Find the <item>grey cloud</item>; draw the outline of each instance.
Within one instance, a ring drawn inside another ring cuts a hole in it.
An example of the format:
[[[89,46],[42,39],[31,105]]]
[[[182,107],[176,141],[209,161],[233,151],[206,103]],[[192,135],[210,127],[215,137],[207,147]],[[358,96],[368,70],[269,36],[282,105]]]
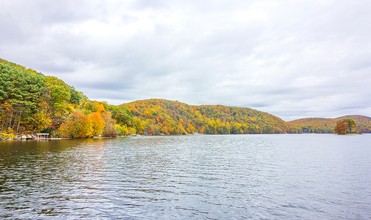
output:
[[[273,1],[269,0],[255,1],[148,1],[144,0],[127,3],[122,1],[65,1],[61,2],[39,1],[16,1],[0,1],[4,9],[0,11],[0,27],[3,31],[0,37],[0,56],[50,75],[58,76],[93,99],[104,100],[117,104],[138,99],[157,97],[177,100],[193,104],[220,104],[255,108],[275,114],[285,119],[293,119],[306,116],[329,117],[345,114],[370,114],[370,63],[367,59],[371,54],[371,17],[368,12],[371,3],[362,0],[357,2],[341,1]]]
[[[117,80],[105,81],[86,82],[84,82],[84,81],[78,84],[78,85],[80,88],[97,90],[101,91],[110,90],[115,91],[119,91],[123,88],[128,89],[132,89],[133,87],[130,82],[128,82],[122,79],[115,79]]]

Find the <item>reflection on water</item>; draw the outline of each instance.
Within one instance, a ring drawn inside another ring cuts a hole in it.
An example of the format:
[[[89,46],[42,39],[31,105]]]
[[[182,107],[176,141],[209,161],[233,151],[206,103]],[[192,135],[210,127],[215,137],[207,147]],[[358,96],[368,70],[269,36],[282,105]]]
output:
[[[100,140],[76,140],[41,142],[0,142],[0,218],[46,218],[53,216],[64,218],[112,218],[183,219],[192,218],[227,219],[231,218],[274,219],[371,219],[371,162],[371,136],[301,135],[267,135],[205,136],[195,136],[151,137],[127,138]]]

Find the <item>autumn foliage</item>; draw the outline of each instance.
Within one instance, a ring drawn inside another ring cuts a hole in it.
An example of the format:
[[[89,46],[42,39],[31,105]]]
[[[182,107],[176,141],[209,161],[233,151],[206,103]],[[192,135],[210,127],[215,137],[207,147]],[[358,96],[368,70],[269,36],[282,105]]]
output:
[[[15,137],[16,134],[32,134],[38,132],[47,132],[55,136],[79,138],[103,135],[111,136],[115,136],[114,125],[115,121],[111,118],[111,113],[106,111],[104,103],[94,102],[87,99],[83,94],[56,77],[49,76],[45,76],[31,69],[0,59],[0,138]]]
[[[354,120],[350,119],[345,119],[337,121],[336,125],[334,129],[334,131],[336,134],[343,135],[347,134],[356,133],[356,122]]]
[[[302,119],[286,122],[276,116],[249,108],[233,107],[218,105],[206,105],[196,106],[174,101],[159,99],[142,100],[115,106],[102,102],[92,101],[60,79],[52,76],[46,76],[31,69],[0,59],[0,139],[13,138],[21,134],[33,134],[39,132],[47,132],[56,137],[84,138],[97,136],[114,137],[118,135],[123,136],[136,134],[149,135],[172,135],[199,134],[229,134],[296,133],[332,133],[336,124],[335,133],[371,132],[371,119],[364,116],[347,116],[347,118],[355,120],[356,126],[343,118],[331,119],[314,118],[310,119]]]
[[[160,99],[150,99],[146,100],[137,101],[119,106],[111,107],[113,117],[120,126],[124,126],[124,130],[128,129],[135,130],[137,134],[152,135],[176,135],[200,133],[201,134],[241,134],[252,133],[256,134],[263,133],[285,133],[288,129],[286,123],[282,120],[270,114],[247,108],[231,107],[218,105],[216,106],[197,106],[189,105],[176,101],[172,101]]]
[[[102,103],[97,102],[93,102],[93,108],[96,111],[89,114],[85,114],[81,112],[76,111],[67,119],[62,123],[58,131],[58,134],[63,137],[79,138],[83,138],[97,136],[114,137],[117,135],[114,129],[114,121],[111,117],[111,115],[108,111],[107,113]]]
[[[310,118],[300,119],[288,122],[290,129],[290,133],[333,133],[336,126],[338,121],[341,121],[345,119],[349,119],[353,120],[356,124],[355,132],[360,133],[367,133],[371,132],[371,118],[366,116],[354,115],[348,115],[343,117],[335,118]]]
[[[59,129],[59,133],[62,137],[83,138],[89,137],[93,135],[93,132],[92,121],[90,117],[82,113],[78,112],[74,112],[72,116],[64,122],[62,124]]]

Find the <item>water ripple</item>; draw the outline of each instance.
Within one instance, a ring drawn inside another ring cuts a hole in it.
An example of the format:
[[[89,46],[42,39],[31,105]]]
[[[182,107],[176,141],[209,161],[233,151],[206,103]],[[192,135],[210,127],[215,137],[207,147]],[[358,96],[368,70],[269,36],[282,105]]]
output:
[[[324,219],[371,219],[371,188],[371,162],[370,135],[343,137],[332,135],[272,135],[202,136],[147,137],[106,140],[82,140],[47,142],[0,142],[0,218],[5,219],[76,218],[89,219],[93,218],[112,219],[120,218],[137,219]]]

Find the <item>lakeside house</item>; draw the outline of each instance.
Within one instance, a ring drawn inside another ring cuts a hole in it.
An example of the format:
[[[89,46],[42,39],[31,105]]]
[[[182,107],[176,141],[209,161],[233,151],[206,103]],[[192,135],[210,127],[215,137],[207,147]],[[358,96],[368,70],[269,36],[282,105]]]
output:
[[[37,133],[36,135],[36,139],[41,140],[46,140],[50,138],[49,135],[49,133]]]

